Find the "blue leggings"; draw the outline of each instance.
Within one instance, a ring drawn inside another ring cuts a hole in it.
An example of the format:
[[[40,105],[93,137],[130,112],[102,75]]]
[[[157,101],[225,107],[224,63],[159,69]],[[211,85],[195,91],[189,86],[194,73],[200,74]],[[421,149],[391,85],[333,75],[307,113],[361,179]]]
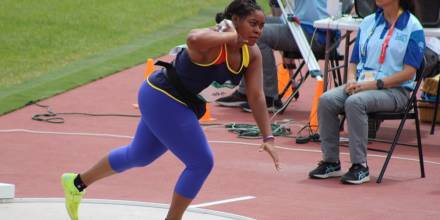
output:
[[[139,91],[138,100],[139,106],[142,116],[133,140],[129,145],[116,149],[110,152],[109,157],[110,164],[113,170],[117,172],[121,172],[134,167],[142,167],[149,164],[169,150],[186,165],[175,187],[175,192],[187,198],[192,199],[196,196],[213,167],[213,155],[206,138],[196,116],[190,109],[151,87],[147,82],[144,82]]]

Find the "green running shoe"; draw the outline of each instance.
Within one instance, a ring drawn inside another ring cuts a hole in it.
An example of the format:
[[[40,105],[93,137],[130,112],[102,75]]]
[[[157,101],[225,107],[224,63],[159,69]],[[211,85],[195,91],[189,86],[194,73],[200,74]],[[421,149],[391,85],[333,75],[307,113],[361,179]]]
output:
[[[78,220],[78,210],[81,200],[85,193],[85,191],[81,192],[80,193],[74,184],[74,180],[78,174],[72,173],[64,173],[61,177],[61,182],[65,195],[65,205],[71,220]]]

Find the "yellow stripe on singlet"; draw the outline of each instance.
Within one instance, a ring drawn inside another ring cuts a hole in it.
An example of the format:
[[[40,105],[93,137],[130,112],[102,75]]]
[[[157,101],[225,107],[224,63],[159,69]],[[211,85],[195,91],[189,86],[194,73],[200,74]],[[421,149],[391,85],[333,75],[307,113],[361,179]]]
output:
[[[240,67],[238,71],[233,70],[230,66],[228,60],[227,51],[227,47],[226,50],[226,63],[229,70],[231,72],[235,74],[239,74],[243,69],[248,67],[250,61],[249,56],[250,58],[249,51],[247,44],[244,44],[242,47],[242,62]]]
[[[225,44],[224,46],[222,46],[220,51],[217,57],[218,58],[213,59],[215,60],[207,64],[202,64],[194,62],[193,63],[200,66],[205,67],[213,65],[220,59],[224,49],[225,46],[226,48]]]
[[[151,83],[147,77],[147,80],[146,80],[149,85],[154,89],[158,90],[158,91],[163,93],[171,98],[177,102],[183,104],[181,105],[187,106],[187,104],[173,96],[164,90],[163,90],[160,88]]]
[[[247,68],[249,65],[250,61],[250,57],[249,48],[247,44],[246,44],[242,46],[243,50],[243,66],[245,66]]]
[[[223,45],[219,54],[216,59],[212,62],[208,64],[202,64],[194,62],[193,63],[200,66],[205,67],[213,65],[219,60],[224,49],[225,51],[225,60],[227,67],[229,71],[235,74],[239,74],[242,70],[243,68],[247,68],[250,62],[250,58],[249,49],[247,44],[244,44],[242,47],[242,62],[240,67],[238,71],[233,70],[230,66],[228,60],[228,56],[227,49],[226,45]]]

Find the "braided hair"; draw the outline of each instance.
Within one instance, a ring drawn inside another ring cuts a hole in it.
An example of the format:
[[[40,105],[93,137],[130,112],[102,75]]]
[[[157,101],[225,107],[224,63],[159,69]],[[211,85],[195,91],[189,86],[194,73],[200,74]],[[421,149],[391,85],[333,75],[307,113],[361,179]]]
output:
[[[247,17],[249,15],[258,10],[262,10],[262,9],[256,2],[256,0],[234,0],[225,8],[224,12],[217,13],[216,18],[215,16],[216,23],[220,23],[223,19],[227,19],[231,20],[233,15],[235,15],[241,18]]]

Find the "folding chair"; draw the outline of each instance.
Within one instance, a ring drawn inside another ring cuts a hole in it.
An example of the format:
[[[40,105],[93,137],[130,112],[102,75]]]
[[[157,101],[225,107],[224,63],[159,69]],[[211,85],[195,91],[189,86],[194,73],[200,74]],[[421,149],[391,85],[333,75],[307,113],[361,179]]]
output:
[[[395,136],[388,151],[387,151],[387,156],[385,161],[383,165],[379,176],[376,182],[381,183],[385,172],[392,155],[397,145],[407,145],[417,147],[419,156],[420,170],[421,174],[421,178],[425,178],[425,171],[424,167],[422,147],[420,131],[420,124],[418,112],[417,101],[417,93],[422,81],[427,75],[423,70],[424,68],[422,63],[422,67],[417,70],[416,77],[416,84],[414,89],[411,93],[408,102],[403,111],[399,112],[380,112],[372,113],[368,114],[369,119],[378,121],[389,120],[401,120]],[[407,119],[413,119],[415,120],[417,140],[417,145],[402,144],[398,142],[405,123]]]

